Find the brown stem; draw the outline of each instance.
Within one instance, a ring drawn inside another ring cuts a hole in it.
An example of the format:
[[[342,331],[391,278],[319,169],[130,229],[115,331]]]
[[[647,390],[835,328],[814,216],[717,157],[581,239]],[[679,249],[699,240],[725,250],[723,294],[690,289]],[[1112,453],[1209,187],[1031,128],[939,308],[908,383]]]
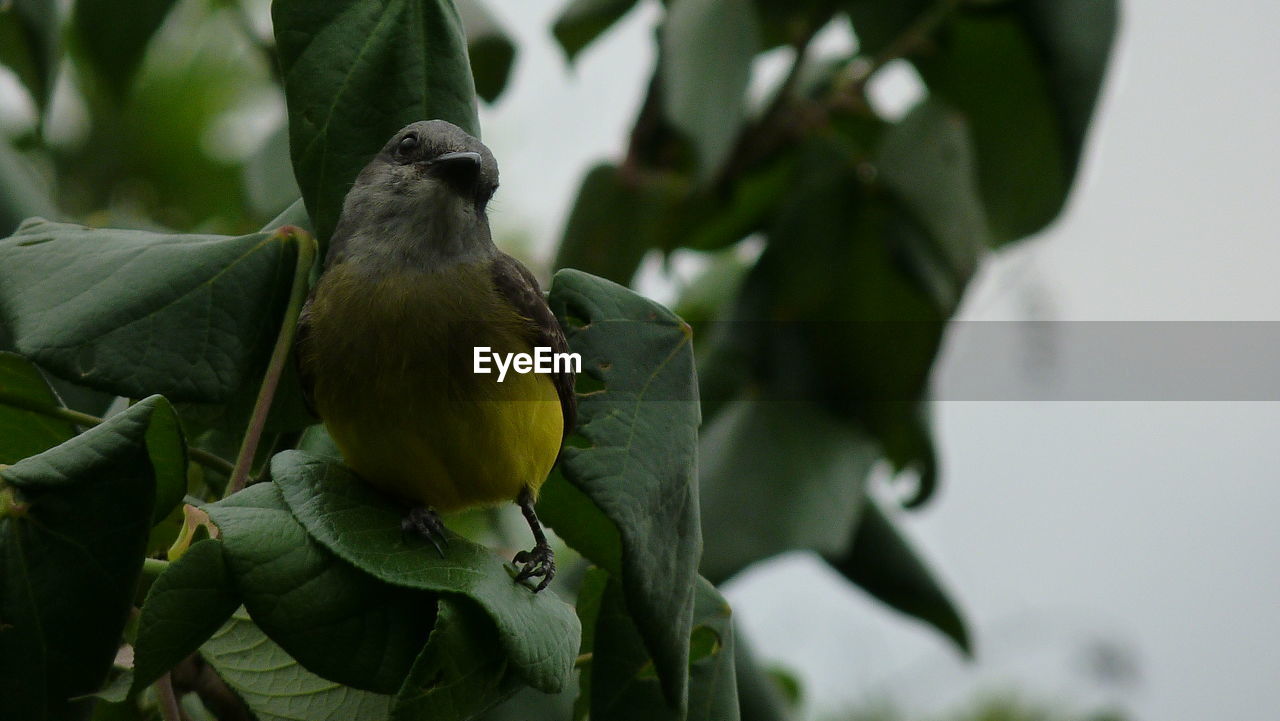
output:
[[[285,364],[291,350],[298,320],[306,295],[310,273],[317,251],[315,238],[305,230],[292,226],[285,226],[276,231],[276,235],[292,237],[297,243],[297,256],[290,297],[259,393],[255,402],[249,424],[235,463],[234,469],[224,493],[224,498],[242,489],[246,483]]]

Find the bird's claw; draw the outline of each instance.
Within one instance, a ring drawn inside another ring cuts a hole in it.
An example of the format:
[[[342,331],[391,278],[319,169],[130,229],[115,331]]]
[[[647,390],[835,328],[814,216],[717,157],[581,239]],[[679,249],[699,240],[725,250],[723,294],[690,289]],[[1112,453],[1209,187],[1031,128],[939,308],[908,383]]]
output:
[[[401,525],[403,532],[414,532],[431,543],[442,558],[445,556],[443,548],[449,545],[445,526],[437,513],[431,508],[424,506],[412,508],[402,521]]]
[[[555,575],[556,569],[553,552],[549,545],[540,544],[531,550],[518,552],[513,559],[515,564],[522,566],[515,578],[516,582],[521,583],[534,578],[541,578],[535,586],[531,586],[534,593],[541,591],[549,584]]]

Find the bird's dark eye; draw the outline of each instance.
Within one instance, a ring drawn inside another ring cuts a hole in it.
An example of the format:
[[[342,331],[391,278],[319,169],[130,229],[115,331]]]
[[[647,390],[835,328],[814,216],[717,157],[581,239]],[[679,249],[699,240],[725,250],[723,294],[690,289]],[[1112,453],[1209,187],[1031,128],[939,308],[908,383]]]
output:
[[[419,140],[417,136],[413,134],[410,134],[401,139],[397,147],[397,152],[402,155],[407,155],[415,150],[419,147]]]

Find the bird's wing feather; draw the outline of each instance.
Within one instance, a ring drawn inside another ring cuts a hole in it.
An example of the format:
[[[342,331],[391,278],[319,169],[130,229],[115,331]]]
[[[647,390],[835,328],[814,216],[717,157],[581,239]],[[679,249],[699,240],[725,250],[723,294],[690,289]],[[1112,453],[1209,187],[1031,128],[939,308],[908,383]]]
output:
[[[308,361],[310,357],[311,319],[311,312],[313,294],[307,298],[299,314],[294,339],[294,361],[300,382],[304,402],[308,411],[314,416],[319,417],[316,411],[313,398],[314,377]]]
[[[569,346],[560,325],[548,306],[533,274],[518,261],[507,254],[499,252],[492,266],[492,279],[495,289],[523,316],[533,321],[534,331],[529,339],[532,345],[550,347],[553,353],[569,353]],[[559,397],[563,418],[563,434],[566,438],[574,426],[576,415],[576,400],[574,394],[574,373],[568,370],[549,374]]]

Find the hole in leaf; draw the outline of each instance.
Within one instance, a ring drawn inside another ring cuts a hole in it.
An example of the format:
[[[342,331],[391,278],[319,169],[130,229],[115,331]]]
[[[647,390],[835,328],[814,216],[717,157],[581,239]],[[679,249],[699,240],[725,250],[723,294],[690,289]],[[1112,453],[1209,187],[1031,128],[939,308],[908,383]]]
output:
[[[721,640],[719,634],[707,626],[700,626],[693,629],[690,638],[690,652],[689,661],[691,665],[699,661],[712,656],[718,654],[721,648]]]

